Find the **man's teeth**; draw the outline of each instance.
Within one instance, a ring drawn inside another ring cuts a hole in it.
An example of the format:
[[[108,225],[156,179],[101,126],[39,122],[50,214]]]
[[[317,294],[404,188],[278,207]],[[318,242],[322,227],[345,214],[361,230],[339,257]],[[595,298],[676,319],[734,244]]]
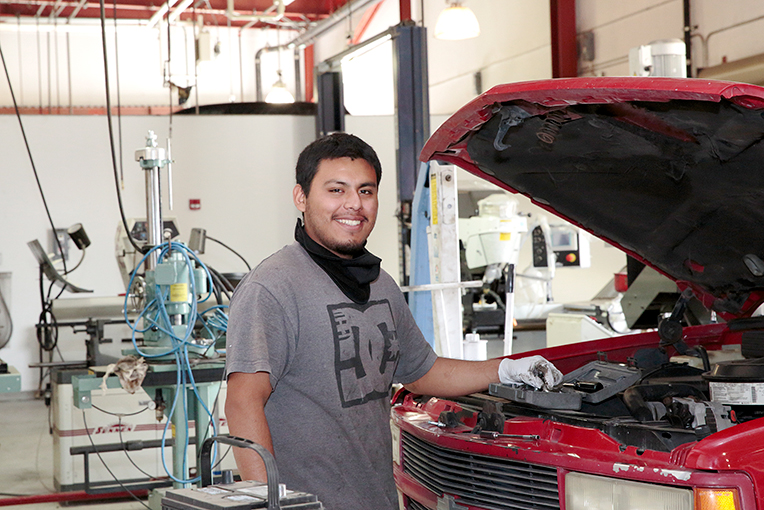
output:
[[[351,226],[356,226],[360,224],[361,223],[360,220],[352,220],[342,219],[338,219],[337,221],[344,224]]]

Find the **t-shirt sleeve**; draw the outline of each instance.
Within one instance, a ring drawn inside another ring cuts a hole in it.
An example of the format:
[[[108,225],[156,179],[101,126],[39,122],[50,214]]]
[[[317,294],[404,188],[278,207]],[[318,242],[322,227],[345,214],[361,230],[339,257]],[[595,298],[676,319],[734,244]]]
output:
[[[241,282],[230,304],[226,344],[226,377],[235,372],[254,373],[267,371],[270,375],[271,385],[273,389],[287,368],[295,331],[288,318],[289,316],[275,297],[265,288],[257,282]]]
[[[396,301],[396,326],[400,347],[401,356],[396,370],[393,382],[401,384],[408,384],[417,380],[426,374],[436,361],[437,356],[419,329],[402,294],[400,294],[400,299]]]

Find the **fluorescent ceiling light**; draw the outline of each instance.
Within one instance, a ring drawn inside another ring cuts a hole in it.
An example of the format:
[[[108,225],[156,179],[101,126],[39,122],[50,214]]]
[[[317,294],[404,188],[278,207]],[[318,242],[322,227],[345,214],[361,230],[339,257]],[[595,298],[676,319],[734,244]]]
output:
[[[446,9],[442,11],[438,18],[435,29],[435,36],[437,39],[452,40],[459,40],[477,37],[480,33],[480,29],[478,21],[474,14],[469,8],[462,6],[460,2],[456,1],[452,1]]]

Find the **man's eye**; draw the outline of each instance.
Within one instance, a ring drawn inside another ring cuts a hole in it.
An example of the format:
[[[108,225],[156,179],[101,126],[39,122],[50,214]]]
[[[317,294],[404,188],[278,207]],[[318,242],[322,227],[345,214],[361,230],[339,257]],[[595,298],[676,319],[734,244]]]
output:
[[[341,192],[341,189],[337,188],[334,188],[329,190],[330,193],[337,193]]]
[[[363,190],[361,190],[361,193],[368,195],[370,195],[370,196],[374,194],[373,190],[367,189]]]

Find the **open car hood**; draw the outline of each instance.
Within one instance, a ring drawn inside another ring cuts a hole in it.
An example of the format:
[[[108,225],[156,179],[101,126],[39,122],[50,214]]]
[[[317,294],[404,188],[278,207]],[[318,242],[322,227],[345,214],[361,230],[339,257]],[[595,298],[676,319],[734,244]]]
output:
[[[431,136],[421,154],[422,161],[436,160],[452,163],[509,191],[522,193],[542,207],[618,247],[676,281],[681,288],[691,287],[697,298],[726,318],[750,316],[764,297],[764,215],[764,88],[753,85],[695,79],[649,78],[571,78],[509,84],[495,87],[460,109]]]

